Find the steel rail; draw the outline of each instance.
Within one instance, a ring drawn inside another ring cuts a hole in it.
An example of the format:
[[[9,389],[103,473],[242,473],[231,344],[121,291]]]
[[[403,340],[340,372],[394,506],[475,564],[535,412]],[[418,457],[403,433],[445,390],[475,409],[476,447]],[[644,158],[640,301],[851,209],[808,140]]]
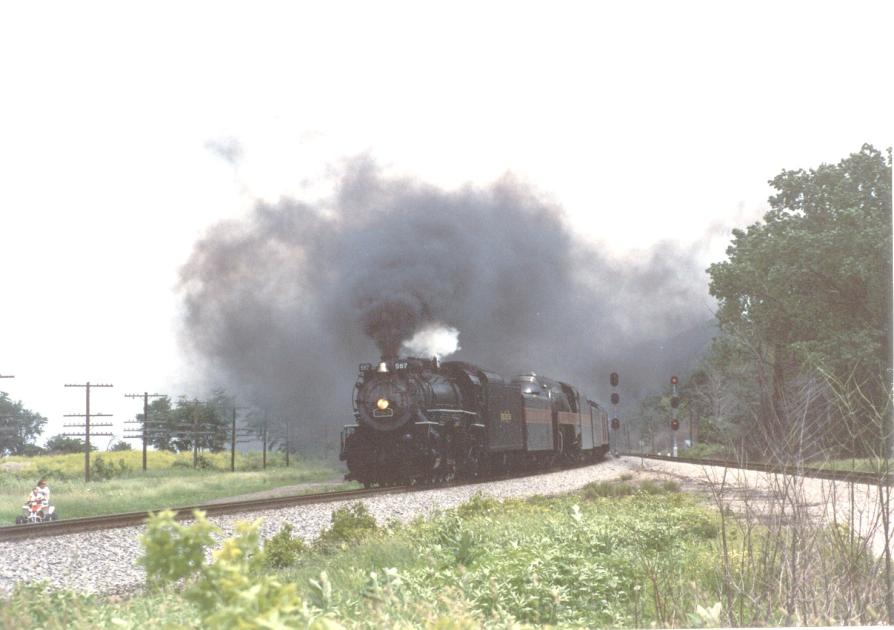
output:
[[[433,488],[433,486],[392,486],[366,489],[360,489],[238,501],[172,508],[178,520],[192,519],[194,510],[200,510],[209,516],[214,516],[252,511],[340,501],[387,494],[396,494]],[[143,525],[150,514],[159,512],[165,508],[154,510],[89,517],[74,518],[29,525],[14,525],[0,527],[0,542],[39,538],[100,530],[137,526]]]
[[[519,479],[593,465],[598,465],[599,461],[586,461],[570,465],[550,467],[534,471],[527,471],[521,475],[508,473],[436,484],[419,484],[399,486],[390,486],[288,496],[264,499],[258,499],[173,508],[161,508],[145,511],[66,519],[36,524],[0,526],[0,543],[8,541],[31,539],[101,530],[143,525],[150,514],[166,509],[175,510],[177,520],[192,519],[194,510],[202,510],[208,516],[213,516],[320,503],[326,503],[381,495],[406,493],[488,483],[513,479]]]
[[[873,485],[894,485],[894,477],[891,473],[881,474],[853,471],[826,469],[795,465],[773,464],[757,462],[738,462],[725,460],[698,458],[674,457],[670,456],[626,452],[618,454],[623,456],[666,461],[707,466],[752,470],[763,472],[858,483]]]

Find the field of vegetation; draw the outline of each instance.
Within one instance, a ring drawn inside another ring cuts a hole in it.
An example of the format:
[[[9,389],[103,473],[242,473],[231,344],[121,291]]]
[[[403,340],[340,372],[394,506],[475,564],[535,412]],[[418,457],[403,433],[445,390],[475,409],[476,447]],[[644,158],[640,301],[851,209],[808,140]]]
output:
[[[331,526],[310,546],[293,537],[287,528],[261,546],[255,524],[245,524],[238,536],[225,542],[209,563],[202,560],[214,528],[200,517],[192,526],[180,525],[163,513],[152,522],[143,541],[149,582],[144,593],[122,600],[50,592],[40,587],[21,588],[0,610],[0,624],[23,628],[166,627],[264,628],[421,627],[435,628],[602,627],[688,627],[879,622],[882,608],[877,562],[864,558],[847,566],[832,563],[826,575],[811,576],[796,585],[801,597],[827,589],[822,609],[791,607],[783,556],[761,563],[750,561],[776,548],[764,530],[727,518],[690,495],[681,494],[674,483],[616,481],[591,485],[564,497],[501,502],[481,496],[429,520],[378,526],[360,503],[335,512]],[[834,529],[817,539],[814,552],[836,558]],[[863,594],[864,606],[856,607],[843,597],[842,578]]]
[[[336,482],[342,475],[332,463],[315,460],[302,460],[292,456],[289,467],[285,467],[282,455],[268,455],[267,469],[262,469],[261,453],[236,454],[236,473],[229,472],[230,453],[207,453],[200,456],[200,468],[194,469],[192,453],[148,452],[147,472],[142,471],[142,453],[137,451],[91,453],[92,480],[88,485],[83,478],[84,458],[82,454],[73,454],[0,458],[0,526],[13,524],[22,504],[40,477],[46,478],[51,489],[51,498],[61,519],[193,505],[211,500],[308,482]]]

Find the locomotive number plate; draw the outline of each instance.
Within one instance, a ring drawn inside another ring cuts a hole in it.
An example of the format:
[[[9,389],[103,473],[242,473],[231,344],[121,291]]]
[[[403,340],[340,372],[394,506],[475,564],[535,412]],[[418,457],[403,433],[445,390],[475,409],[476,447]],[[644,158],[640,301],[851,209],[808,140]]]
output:
[[[374,409],[373,412],[373,416],[378,418],[385,417],[393,417],[393,410],[389,408],[384,410]]]
[[[500,414],[500,421],[503,422],[512,422],[512,416],[511,412],[507,410],[503,410]]]

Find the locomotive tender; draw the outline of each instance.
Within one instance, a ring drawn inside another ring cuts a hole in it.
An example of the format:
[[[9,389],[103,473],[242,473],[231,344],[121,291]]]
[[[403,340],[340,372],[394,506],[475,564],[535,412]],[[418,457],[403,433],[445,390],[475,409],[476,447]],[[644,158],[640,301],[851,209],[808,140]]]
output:
[[[454,361],[439,363],[437,359],[404,358],[361,364],[354,390],[354,424],[345,426],[341,438],[340,459],[347,462],[347,477],[368,486],[415,483],[434,483],[459,478],[469,479],[500,473],[599,460],[609,451],[609,425],[606,411],[570,385],[531,373],[520,375],[507,382],[497,374],[464,362]]]

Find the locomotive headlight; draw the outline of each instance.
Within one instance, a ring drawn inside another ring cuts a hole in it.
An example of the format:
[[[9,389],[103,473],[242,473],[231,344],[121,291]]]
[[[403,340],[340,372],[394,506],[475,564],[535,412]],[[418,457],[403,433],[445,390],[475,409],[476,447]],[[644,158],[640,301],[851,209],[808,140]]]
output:
[[[381,398],[376,402],[378,409],[379,409],[383,411],[387,409],[389,406],[389,402],[387,399]]]

